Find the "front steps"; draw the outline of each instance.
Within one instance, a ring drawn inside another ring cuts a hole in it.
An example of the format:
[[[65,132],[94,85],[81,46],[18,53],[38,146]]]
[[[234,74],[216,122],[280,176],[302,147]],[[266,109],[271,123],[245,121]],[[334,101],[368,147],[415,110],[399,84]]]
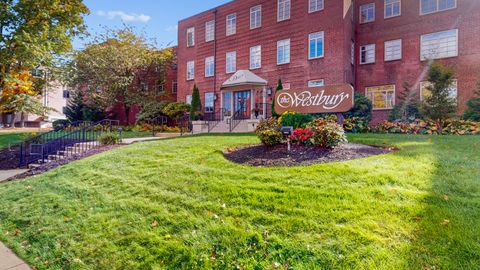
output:
[[[193,130],[193,134],[212,133],[241,133],[254,132],[260,120],[256,119],[249,119],[247,120],[242,120],[238,122],[238,123],[232,131],[230,131],[230,120],[227,120],[211,122],[209,128],[209,121],[196,121],[192,122]]]
[[[30,169],[37,168],[43,164],[48,163],[55,161],[64,159],[73,155],[80,154],[81,154],[91,149],[95,148],[99,144],[96,142],[85,142],[81,143],[77,143],[72,146],[67,147],[63,150],[59,150],[56,154],[49,155],[46,160],[40,160],[35,163],[32,163],[28,165],[29,170]]]

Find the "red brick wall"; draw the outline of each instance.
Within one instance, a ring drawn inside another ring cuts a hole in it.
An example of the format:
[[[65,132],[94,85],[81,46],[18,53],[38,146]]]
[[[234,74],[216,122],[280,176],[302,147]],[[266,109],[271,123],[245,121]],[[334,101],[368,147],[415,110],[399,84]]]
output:
[[[288,83],[293,87],[306,87],[309,80],[316,79],[324,79],[327,84],[336,84],[351,81],[352,68],[349,62],[345,62],[350,56],[350,40],[345,40],[345,36],[351,36],[353,29],[350,17],[343,18],[343,4],[338,5],[339,0],[326,0],[324,10],[308,14],[308,1],[302,0],[292,0],[291,19],[286,21],[277,22],[277,1],[269,0],[243,0],[232,2],[217,8],[216,31],[216,87],[214,78],[204,78],[205,58],[214,55],[214,41],[205,43],[205,23],[215,18],[214,10],[207,11],[179,22],[178,37],[178,101],[185,101],[186,96],[191,94],[195,82],[201,93],[202,104],[204,104],[204,92],[219,91],[221,84],[233,74],[225,74],[226,52],[236,51],[237,57],[237,70],[249,70],[249,48],[258,45],[262,46],[262,68],[251,71],[268,81],[268,86],[275,89],[279,77],[284,83]],[[308,60],[308,34],[324,30],[324,58]],[[278,65],[276,55],[277,41],[291,38],[290,64]],[[250,31],[250,7],[262,4],[262,27]],[[226,16],[232,13],[237,13],[236,35],[226,36]],[[186,81],[186,63],[191,60],[195,60],[195,81]],[[188,28],[195,26],[195,46],[186,48],[186,32]],[[215,107],[221,106],[219,98]]]
[[[216,42],[216,78],[204,78],[204,61],[206,57],[214,55],[214,42],[205,43],[205,22],[215,19],[214,9],[199,14],[179,22],[178,37],[178,100],[183,101],[191,92],[195,82],[199,87],[203,105],[205,92],[219,91],[220,85],[232,75],[225,72],[225,53],[232,51],[237,51],[237,70],[249,68],[249,47],[262,45],[262,69],[252,71],[267,80],[270,87],[276,88],[276,82],[280,78],[293,88],[306,87],[308,80],[317,79],[324,79],[326,84],[347,83],[354,82],[355,89],[364,95],[366,86],[374,86],[395,84],[398,97],[404,82],[412,83],[414,90],[420,92],[419,82],[424,80],[423,75],[427,69],[425,61],[420,61],[420,35],[457,28],[459,32],[459,56],[441,60],[441,62],[454,68],[458,82],[459,113],[465,109],[465,103],[471,96],[480,74],[480,0],[457,0],[457,9],[419,16],[419,0],[402,0],[402,14],[398,17],[384,19],[384,0],[355,0],[353,25],[350,18],[352,13],[344,14],[343,0],[325,0],[325,10],[309,14],[306,0],[292,0],[291,20],[277,23],[277,0],[237,0],[217,7]],[[325,31],[325,57],[315,60],[308,60],[308,33]],[[388,62],[384,62],[384,41],[402,39],[402,60]],[[276,61],[276,41],[291,38],[291,64],[277,66]],[[359,65],[359,46],[376,43],[376,64]],[[358,14],[360,5],[373,2],[376,4],[376,22],[359,24]],[[262,28],[250,30],[249,17],[250,7],[262,4]],[[237,13],[237,34],[226,37],[226,16],[232,13]],[[191,26],[195,26],[195,47],[186,48],[186,30]],[[195,80],[186,82],[186,63],[191,60],[195,60]],[[350,63],[350,42],[355,39],[355,68]],[[389,111],[374,111],[374,122],[387,118]],[[220,107],[218,98],[216,106]]]
[[[467,99],[471,97],[477,81],[480,75],[480,0],[457,0],[457,9],[424,15],[420,15],[419,0],[402,0],[402,16],[384,19],[384,9],[383,0],[357,0],[355,9],[358,15],[360,5],[375,2],[376,9],[375,22],[363,24],[359,24],[359,19],[356,15],[357,31],[356,39],[357,67],[357,73],[356,90],[365,93],[365,87],[372,86],[395,84],[397,93],[404,90],[402,86],[404,81],[414,85],[413,88],[419,95],[420,91],[419,81],[424,81],[423,73],[428,69],[428,61],[420,61],[420,36],[425,34],[453,29],[459,29],[458,57],[443,59],[438,61],[455,69],[458,82],[458,92],[459,112],[463,112]],[[402,60],[396,61],[384,62],[384,41],[402,39]],[[359,47],[363,45],[376,43],[376,64],[359,65]],[[385,119],[390,111],[374,111],[374,122]]]

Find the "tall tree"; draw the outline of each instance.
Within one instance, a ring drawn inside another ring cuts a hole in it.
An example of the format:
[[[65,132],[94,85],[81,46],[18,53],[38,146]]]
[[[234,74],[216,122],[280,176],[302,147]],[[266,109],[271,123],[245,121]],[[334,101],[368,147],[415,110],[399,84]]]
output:
[[[155,48],[155,44],[151,44],[144,35],[137,35],[132,28],[127,27],[119,30],[107,30],[107,32],[94,38],[93,42],[87,45],[85,49],[77,52],[74,56],[70,71],[71,84],[81,87],[88,81],[87,94],[87,99],[90,104],[95,104],[103,109],[107,109],[112,107],[119,103],[123,104],[123,108],[128,122],[131,108],[135,105],[145,104],[145,100],[150,100],[155,97],[157,91],[151,91],[143,84],[142,76],[148,73],[150,69],[158,68],[171,64],[174,54],[172,49],[159,50]]]
[[[275,111],[275,101],[276,103],[275,98],[276,92],[283,90],[283,86],[282,81],[283,80],[279,79],[277,84],[276,91],[273,96],[274,96],[272,102],[271,106],[272,112],[272,117],[276,117],[279,116]]]
[[[443,125],[444,121],[457,111],[457,99],[451,96],[450,90],[453,84],[454,76],[453,70],[438,63],[433,63],[430,67],[427,75],[427,79],[430,84],[427,88],[429,95],[422,101],[421,110],[424,116],[435,121],[438,133],[442,134]]]
[[[0,86],[3,86],[6,80],[11,79],[9,75],[11,70],[27,70],[41,65],[45,67],[52,65],[52,61],[55,57],[68,51],[72,48],[71,41],[73,37],[83,32],[85,28],[83,16],[89,13],[89,9],[85,5],[82,0],[2,0],[0,3]]]
[[[24,127],[25,117],[28,114],[35,114],[43,117],[47,112],[53,110],[43,105],[38,96],[39,93],[38,86],[36,87],[35,79],[31,75],[29,71],[25,70],[21,72],[17,72],[12,70],[9,73],[10,79],[4,83],[0,96],[0,112],[7,113],[12,113],[12,119],[11,126],[14,127],[16,114],[20,112],[21,118],[21,127]]]
[[[199,91],[198,87],[195,84],[192,93],[192,98],[190,110],[190,119],[193,120],[197,120],[199,116],[200,116],[202,111],[202,106]]]

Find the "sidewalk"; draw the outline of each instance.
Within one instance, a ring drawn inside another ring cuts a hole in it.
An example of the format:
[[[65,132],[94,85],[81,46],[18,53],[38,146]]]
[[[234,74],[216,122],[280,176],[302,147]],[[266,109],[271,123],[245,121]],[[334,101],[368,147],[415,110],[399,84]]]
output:
[[[13,252],[0,242],[0,270],[31,270],[31,268],[22,260],[16,256]]]
[[[19,169],[15,170],[0,170],[0,183],[10,178],[19,174],[25,173],[25,172],[29,170],[23,169]],[[1,270],[1,267],[0,269]]]

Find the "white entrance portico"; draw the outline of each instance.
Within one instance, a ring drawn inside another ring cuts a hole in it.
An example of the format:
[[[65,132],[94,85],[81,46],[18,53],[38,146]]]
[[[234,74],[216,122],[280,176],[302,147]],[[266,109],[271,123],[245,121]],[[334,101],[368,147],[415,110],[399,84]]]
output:
[[[259,117],[263,118],[267,118],[267,81],[248,70],[239,70],[221,85],[221,108],[224,113],[224,118],[243,119],[255,119]]]

